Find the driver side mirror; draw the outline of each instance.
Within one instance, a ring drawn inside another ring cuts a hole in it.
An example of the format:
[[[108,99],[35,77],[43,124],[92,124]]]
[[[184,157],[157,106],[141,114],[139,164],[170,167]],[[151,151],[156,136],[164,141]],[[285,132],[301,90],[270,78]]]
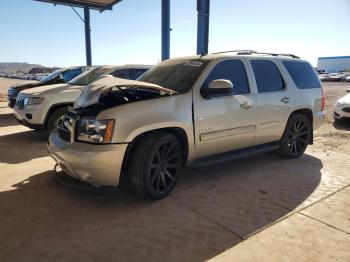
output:
[[[216,79],[218,80],[214,80],[209,83],[209,89],[214,91],[215,93],[215,90],[219,90],[224,91],[231,93],[233,88],[233,85],[231,81],[230,80],[222,79]]]
[[[212,80],[209,84],[207,88],[202,88],[201,91],[202,96],[206,99],[209,99],[213,97],[217,97],[231,95],[233,94],[233,85],[231,81],[230,80],[222,79],[215,79],[217,80]]]

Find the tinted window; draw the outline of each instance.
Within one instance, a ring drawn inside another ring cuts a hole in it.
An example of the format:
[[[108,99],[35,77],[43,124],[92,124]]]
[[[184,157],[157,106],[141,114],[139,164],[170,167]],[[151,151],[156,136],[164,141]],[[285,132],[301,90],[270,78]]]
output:
[[[75,69],[69,70],[63,73],[62,74],[65,82],[68,82],[74,78],[82,73],[82,68],[79,68]]]
[[[143,73],[147,71],[147,69],[132,69],[131,72],[131,79],[134,80],[138,79]]]
[[[321,86],[319,80],[310,64],[305,62],[291,61],[283,61],[283,63],[293,80],[296,86],[300,89],[321,88]]]
[[[243,64],[240,60],[227,60],[218,63],[215,67],[210,73],[204,83],[201,92],[208,92],[208,86],[211,81],[219,79],[224,79],[232,81],[233,87],[232,94],[245,94],[249,93],[249,86],[245,68]],[[211,94],[206,94],[209,95]]]
[[[171,59],[160,63],[149,70],[141,76],[138,80],[141,81],[155,84],[172,90],[180,93],[184,93],[190,90],[197,79],[201,73],[208,63],[208,61],[204,59],[196,59],[192,60],[184,59]]]
[[[84,86],[89,84],[93,81],[94,81],[100,76],[104,74],[110,70],[110,69],[102,67],[97,67],[84,72],[73,79],[69,82],[69,84],[76,85]]]
[[[282,78],[281,74],[277,67],[272,61],[264,60],[252,60],[251,62],[255,77],[258,91],[259,93],[266,92],[278,91],[283,89],[284,87],[284,82]]]
[[[131,72],[127,69],[123,69],[121,70],[117,70],[111,73],[111,75],[114,75],[112,76],[125,79],[129,79],[131,78],[130,73]]]

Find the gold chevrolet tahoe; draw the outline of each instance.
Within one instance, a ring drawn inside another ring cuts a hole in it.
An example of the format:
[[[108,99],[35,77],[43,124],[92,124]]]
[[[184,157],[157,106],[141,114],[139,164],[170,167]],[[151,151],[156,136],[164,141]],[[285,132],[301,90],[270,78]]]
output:
[[[235,51],[173,59],[159,63],[135,81],[106,77],[94,82],[85,88],[72,109],[58,121],[57,130],[50,135],[48,146],[49,152],[63,172],[72,177],[97,186],[119,186],[122,177],[126,179],[137,193],[143,197],[155,199],[160,199],[168,195],[173,189],[183,168],[192,161],[204,161],[214,155],[218,156],[229,153],[252,152],[265,148],[274,148],[282,157],[295,158],[302,156],[308,144],[313,144],[313,132],[320,126],[324,119],[325,98],[319,78],[310,64],[293,55],[269,54],[250,51]]]

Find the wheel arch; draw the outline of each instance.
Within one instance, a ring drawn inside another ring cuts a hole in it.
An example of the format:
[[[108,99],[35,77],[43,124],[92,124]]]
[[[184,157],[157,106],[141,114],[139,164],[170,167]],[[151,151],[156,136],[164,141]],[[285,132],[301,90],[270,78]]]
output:
[[[179,141],[183,152],[182,152],[184,159],[185,163],[187,161],[189,153],[189,140],[186,132],[183,128],[179,127],[163,127],[161,128],[160,128],[149,130],[139,134],[135,137],[134,137],[132,141],[129,145],[131,147],[146,136],[152,133],[161,132],[165,132],[173,134]]]
[[[294,110],[293,110],[289,116],[288,120],[288,122],[291,117],[292,116],[296,114],[301,114],[306,116],[310,121],[311,127],[311,131],[309,144],[312,145],[313,143],[313,111],[309,108],[299,108]]]
[[[60,103],[52,105],[49,109],[45,117],[44,124],[44,129],[47,129],[48,120],[52,113],[57,110],[61,108],[66,107],[73,106],[73,103],[69,102],[63,102],[65,103]]]

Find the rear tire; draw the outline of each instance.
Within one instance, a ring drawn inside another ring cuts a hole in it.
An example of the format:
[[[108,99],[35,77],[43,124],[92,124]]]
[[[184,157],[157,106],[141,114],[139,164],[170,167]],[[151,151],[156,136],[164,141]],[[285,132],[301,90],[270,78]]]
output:
[[[182,172],[183,164],[180,141],[173,135],[165,132],[156,132],[145,136],[138,142],[134,146],[131,151],[131,156],[127,166],[127,170],[128,178],[131,188],[144,198],[150,198],[158,200],[164,198],[172,191],[176,184],[179,174]]]
[[[67,107],[63,107],[58,109],[57,109],[50,113],[49,117],[47,121],[47,125],[46,128],[49,133],[54,130],[56,129],[56,124],[59,119],[63,116],[67,114],[68,110],[68,108]]]
[[[278,152],[281,157],[292,159],[297,158],[301,156],[305,151],[309,143],[310,143],[312,128],[310,121],[305,115],[301,114],[293,114],[288,121],[283,135],[280,141],[280,147]]]

